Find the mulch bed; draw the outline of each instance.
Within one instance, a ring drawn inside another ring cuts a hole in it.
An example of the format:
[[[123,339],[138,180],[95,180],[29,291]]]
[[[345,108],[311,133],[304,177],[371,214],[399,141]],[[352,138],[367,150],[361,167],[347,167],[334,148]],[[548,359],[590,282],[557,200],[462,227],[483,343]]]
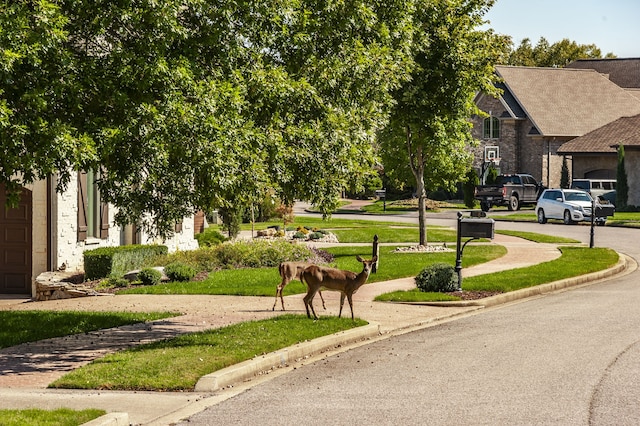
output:
[[[478,291],[464,291],[459,292],[451,292],[446,294],[459,297],[463,300],[476,300],[481,299],[499,294],[502,294],[502,292]]]

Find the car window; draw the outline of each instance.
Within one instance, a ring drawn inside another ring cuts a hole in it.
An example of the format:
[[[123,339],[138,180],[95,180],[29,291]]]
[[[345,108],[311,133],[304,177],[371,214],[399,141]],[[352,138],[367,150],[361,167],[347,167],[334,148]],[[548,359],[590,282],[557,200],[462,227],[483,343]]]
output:
[[[586,201],[591,202],[591,199],[587,193],[583,192],[565,192],[565,199],[568,201]]]
[[[585,190],[589,190],[589,182],[587,181],[574,181],[572,185],[573,188],[576,188]]]
[[[545,199],[554,200],[559,197],[561,197],[561,195],[559,191],[555,191],[551,190],[550,191],[546,191],[543,197]]]

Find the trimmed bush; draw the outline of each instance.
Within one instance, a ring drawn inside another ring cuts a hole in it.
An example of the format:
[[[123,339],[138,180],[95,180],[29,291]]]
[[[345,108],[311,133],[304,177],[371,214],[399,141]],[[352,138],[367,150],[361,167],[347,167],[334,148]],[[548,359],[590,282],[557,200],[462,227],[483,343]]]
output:
[[[186,264],[178,262],[175,262],[170,264],[165,267],[165,273],[171,281],[188,281],[192,279],[196,274],[196,269]]]
[[[218,231],[212,228],[207,228],[201,233],[195,235],[200,247],[208,247],[215,246],[222,243],[222,242],[226,241],[226,237]]]
[[[85,280],[92,280],[110,277],[121,277],[127,272],[132,270],[141,268],[149,258],[168,253],[168,247],[160,245],[126,245],[128,246],[104,247],[86,251],[83,253],[85,274]]]
[[[458,290],[458,277],[454,267],[446,263],[436,263],[423,269],[415,278],[416,285],[422,292],[452,292]]]
[[[144,268],[139,272],[137,276],[138,280],[140,280],[143,285],[155,285],[161,282],[162,277],[162,273],[158,270],[153,268]]]

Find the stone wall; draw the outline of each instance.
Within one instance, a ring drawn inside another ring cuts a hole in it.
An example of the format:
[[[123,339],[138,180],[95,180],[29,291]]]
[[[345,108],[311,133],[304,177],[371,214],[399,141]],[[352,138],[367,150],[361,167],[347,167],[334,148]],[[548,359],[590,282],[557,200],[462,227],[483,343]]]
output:
[[[53,272],[45,272],[39,275],[35,281],[35,291],[34,300],[39,301],[56,300],[100,295],[109,296],[113,296],[110,294],[105,294],[97,292],[92,288],[82,284],[75,283],[78,274],[77,272],[55,271]]]

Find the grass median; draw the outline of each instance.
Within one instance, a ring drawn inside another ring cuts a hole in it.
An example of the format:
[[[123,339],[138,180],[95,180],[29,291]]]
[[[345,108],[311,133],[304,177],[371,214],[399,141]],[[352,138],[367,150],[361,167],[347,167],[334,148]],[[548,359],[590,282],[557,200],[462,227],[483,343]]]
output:
[[[463,284],[463,291],[500,292],[504,293],[590,273],[606,269],[615,265],[619,261],[619,256],[615,251],[605,248],[569,247],[560,247],[561,255],[558,259],[527,267],[508,270],[465,278]],[[405,291],[398,291],[378,296],[376,301],[409,302],[454,301],[461,299],[453,294],[422,292],[416,288],[415,290]]]
[[[367,324],[364,320],[357,319],[354,321],[349,318],[325,317],[312,321],[301,315],[284,314],[270,319],[240,323],[227,327],[183,335],[169,340],[144,345],[128,350],[105,356],[56,380],[48,387],[57,388],[163,391],[176,391],[193,390],[200,377],[251,358],[302,342]]]
[[[106,414],[105,410],[90,409],[78,411],[64,408],[54,410],[32,409],[18,410],[0,409],[0,425],[5,426],[22,426],[26,425],[33,426],[78,426],[102,416]]]

